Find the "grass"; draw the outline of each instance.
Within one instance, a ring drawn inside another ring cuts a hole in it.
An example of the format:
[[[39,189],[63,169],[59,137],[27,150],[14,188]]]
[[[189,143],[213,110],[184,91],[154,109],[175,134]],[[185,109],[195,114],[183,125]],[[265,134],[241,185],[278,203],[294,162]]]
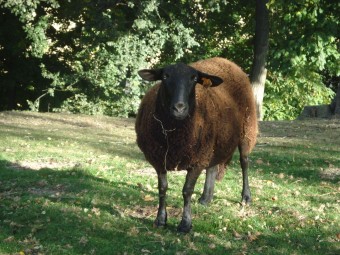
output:
[[[240,207],[241,175],[237,157],[229,167],[223,182],[217,183],[215,198],[208,208],[196,203],[204,184],[204,175],[199,178],[193,199],[193,231],[186,235],[176,233],[176,227],[181,218],[182,202],[181,191],[186,172],[169,173],[168,212],[168,227],[156,229],[152,224],[157,212],[157,177],[135,144],[134,121],[115,118],[60,114],[47,114],[23,112],[1,112],[0,117],[0,254],[215,254],[340,254],[339,188],[340,172],[340,120],[321,120],[262,122],[257,146],[251,156],[250,184],[254,203],[248,207]]]

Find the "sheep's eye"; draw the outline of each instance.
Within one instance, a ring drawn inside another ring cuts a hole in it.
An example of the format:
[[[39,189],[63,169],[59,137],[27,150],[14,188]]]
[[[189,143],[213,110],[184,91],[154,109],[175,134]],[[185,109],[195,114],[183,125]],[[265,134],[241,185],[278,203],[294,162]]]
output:
[[[196,75],[192,75],[191,78],[192,81],[197,82],[198,79]]]

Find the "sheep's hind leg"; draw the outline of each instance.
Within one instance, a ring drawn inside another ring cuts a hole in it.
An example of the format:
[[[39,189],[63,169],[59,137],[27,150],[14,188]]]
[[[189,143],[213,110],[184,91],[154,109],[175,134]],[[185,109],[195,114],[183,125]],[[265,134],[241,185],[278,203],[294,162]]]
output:
[[[199,197],[199,202],[204,205],[207,205],[212,201],[214,192],[214,187],[218,169],[218,167],[217,165],[206,169],[206,176],[204,188],[203,192],[200,198]]]
[[[159,200],[159,206],[156,220],[154,221],[154,225],[158,227],[165,226],[167,221],[166,202],[166,194],[168,186],[167,179],[167,173],[159,172],[157,172],[158,176],[158,180]]]
[[[191,199],[197,179],[200,174],[202,170],[194,169],[190,169],[192,170],[188,170],[188,172],[186,176],[186,180],[183,189],[183,193],[184,205],[182,219],[180,223],[177,228],[178,232],[186,233],[190,232],[190,231],[192,227],[191,208]]]
[[[242,194],[242,204],[250,204],[251,200],[251,194],[249,186],[248,177],[248,164],[249,166],[248,160],[248,153],[244,153],[242,146],[239,146],[240,156],[240,162],[242,170],[243,186],[241,196]]]

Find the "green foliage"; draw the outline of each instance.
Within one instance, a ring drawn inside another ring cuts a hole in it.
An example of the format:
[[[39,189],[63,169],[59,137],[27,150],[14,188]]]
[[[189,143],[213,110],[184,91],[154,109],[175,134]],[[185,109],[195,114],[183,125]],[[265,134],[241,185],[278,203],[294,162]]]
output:
[[[335,77],[340,75],[340,60],[338,30],[339,23],[337,11],[340,5],[321,0],[305,1],[302,3],[287,4],[287,1],[273,0],[268,5],[271,15],[271,19],[276,21],[271,23],[270,48],[268,68],[272,71],[267,76],[268,81],[264,102],[266,114],[265,119],[291,119],[296,117],[301,111],[305,105],[329,104],[334,94],[330,88],[336,84],[324,84],[324,73],[326,72]]]
[[[339,21],[338,17],[339,3],[334,4],[323,0],[314,0],[312,1],[305,1],[300,4],[293,4],[287,5],[286,1],[271,1],[269,7],[277,22],[272,23],[272,39],[271,44],[273,47],[271,65],[276,68],[278,67],[286,69],[286,73],[289,71],[296,75],[304,71],[310,71],[317,72],[322,71],[326,68],[334,75],[340,76],[340,70],[338,66],[340,58],[338,36],[338,29]],[[276,39],[281,38],[281,40]]]
[[[252,64],[255,1],[214,1],[210,0],[192,1],[183,0],[173,1],[144,0],[139,2],[128,0],[113,1],[105,0],[85,1],[79,0],[65,1],[51,0],[0,0],[0,51],[3,56],[0,60],[0,109],[21,109],[65,111],[120,116],[130,116],[136,113],[140,100],[149,86],[137,76],[137,71],[142,68],[165,65],[177,61],[189,62],[214,56],[226,57],[234,61],[249,74]],[[305,104],[328,103],[333,95],[329,89],[335,90],[337,86],[335,82],[340,74],[339,63],[340,56],[338,31],[339,23],[338,17],[339,3],[335,4],[325,0],[313,0],[296,3],[279,0],[271,0],[268,5],[270,16],[270,41],[269,46],[267,87],[265,92],[264,105],[266,112],[265,119],[291,119],[297,116]]]
[[[315,73],[310,73],[312,74],[305,73],[305,76],[297,78],[293,76],[285,76],[281,73],[278,72],[268,73],[264,102],[265,119],[272,120],[293,119],[297,117],[306,105],[310,105],[329,104],[334,94],[332,90],[328,88],[322,83],[321,76]]]
[[[86,82],[90,88],[89,98],[92,102],[97,101],[103,108],[103,113],[110,115],[126,116],[137,111],[139,101],[143,91],[139,86],[140,80],[137,76],[137,71],[144,67],[150,66],[149,62],[159,63],[157,58],[160,58],[166,43],[175,45],[173,60],[176,60],[184,54],[183,49],[189,48],[196,43],[190,36],[191,30],[186,28],[178,21],[174,21],[170,24],[162,20],[157,11],[157,5],[152,1],[144,1],[138,9],[138,14],[133,22],[129,31],[125,31],[119,36],[115,36],[116,31],[114,27],[110,26],[105,26],[103,31],[95,37],[92,33],[96,33],[97,27],[88,27],[82,32],[84,36],[82,40],[91,42],[82,48],[76,55],[76,60],[79,65],[75,71],[80,83]],[[108,11],[102,13],[102,17],[106,22],[113,23],[115,18],[109,9]],[[93,93],[99,96],[92,97]]]
[[[48,39],[47,34],[47,28],[51,25],[50,16],[46,13],[39,15],[39,9],[48,8],[58,8],[59,6],[58,0],[32,0],[28,1],[22,0],[0,0],[0,7],[6,8],[8,9],[19,18],[20,22],[22,22],[24,31],[26,32],[28,41],[30,41],[30,45],[27,50],[27,53],[31,53],[35,57],[42,57],[47,51],[49,47]]]

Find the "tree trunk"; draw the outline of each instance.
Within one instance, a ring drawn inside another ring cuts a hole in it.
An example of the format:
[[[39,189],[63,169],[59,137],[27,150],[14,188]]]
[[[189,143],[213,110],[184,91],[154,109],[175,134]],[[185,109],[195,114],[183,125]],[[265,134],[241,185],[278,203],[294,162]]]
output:
[[[256,103],[257,111],[257,116],[259,120],[263,120],[263,113],[262,108],[264,93],[265,83],[267,71],[266,66],[266,57],[268,52],[269,30],[269,18],[267,6],[268,0],[256,0],[256,22],[255,33],[254,54],[253,63],[250,78],[252,85],[254,93]]]
[[[340,85],[339,83],[337,90],[337,92],[334,99],[335,106],[334,113],[336,116],[340,116]]]

